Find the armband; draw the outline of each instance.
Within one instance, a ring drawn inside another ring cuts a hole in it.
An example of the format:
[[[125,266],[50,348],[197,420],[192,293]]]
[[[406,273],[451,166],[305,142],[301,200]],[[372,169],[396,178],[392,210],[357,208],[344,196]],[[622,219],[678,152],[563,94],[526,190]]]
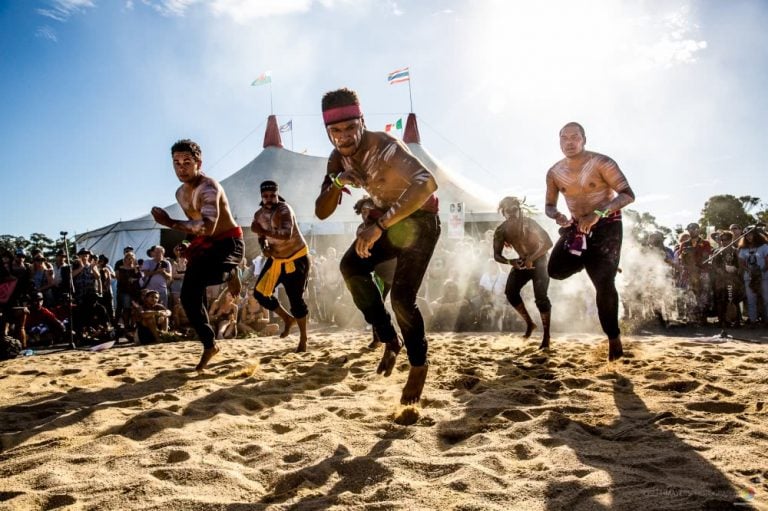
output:
[[[330,174],[332,184],[338,189],[342,189],[344,186],[340,181],[337,174],[333,174],[331,176]]]
[[[605,211],[597,210],[598,209],[594,210],[594,213],[601,218],[605,218],[610,215],[609,214],[608,209],[604,210]]]

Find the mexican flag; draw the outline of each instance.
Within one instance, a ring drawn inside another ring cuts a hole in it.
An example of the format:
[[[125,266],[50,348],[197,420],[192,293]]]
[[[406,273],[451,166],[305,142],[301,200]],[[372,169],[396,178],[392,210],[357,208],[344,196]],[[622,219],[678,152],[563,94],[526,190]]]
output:
[[[385,132],[389,132],[393,129],[401,130],[403,129],[403,125],[402,118],[399,118],[395,123],[387,124],[385,126]]]

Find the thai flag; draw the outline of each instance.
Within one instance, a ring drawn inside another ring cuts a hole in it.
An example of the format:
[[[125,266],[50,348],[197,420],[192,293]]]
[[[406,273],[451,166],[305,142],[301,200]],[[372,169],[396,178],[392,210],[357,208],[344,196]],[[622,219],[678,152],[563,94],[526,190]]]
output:
[[[405,82],[410,80],[409,69],[408,67],[391,72],[387,78],[389,85]]]

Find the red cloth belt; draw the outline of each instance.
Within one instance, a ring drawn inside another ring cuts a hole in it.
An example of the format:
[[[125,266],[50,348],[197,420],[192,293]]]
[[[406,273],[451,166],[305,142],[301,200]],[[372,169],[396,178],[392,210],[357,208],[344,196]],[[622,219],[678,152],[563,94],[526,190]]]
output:
[[[199,255],[204,251],[210,249],[214,244],[214,242],[230,238],[239,239],[243,239],[243,232],[241,227],[238,226],[214,236],[198,236],[194,237],[185,251],[185,255],[189,259]]]

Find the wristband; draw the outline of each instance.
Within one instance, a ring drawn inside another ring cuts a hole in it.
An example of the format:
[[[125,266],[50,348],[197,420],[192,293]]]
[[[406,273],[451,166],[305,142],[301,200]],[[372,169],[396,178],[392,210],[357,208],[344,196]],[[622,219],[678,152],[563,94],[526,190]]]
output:
[[[377,218],[375,221],[375,225],[384,232],[388,229],[384,227],[381,222],[381,218]]]
[[[344,186],[340,181],[337,175],[332,174],[331,177],[331,181],[334,186],[338,189],[342,189]]]
[[[593,212],[601,218],[606,218],[609,214],[607,208],[605,211],[597,210],[597,209]]]

